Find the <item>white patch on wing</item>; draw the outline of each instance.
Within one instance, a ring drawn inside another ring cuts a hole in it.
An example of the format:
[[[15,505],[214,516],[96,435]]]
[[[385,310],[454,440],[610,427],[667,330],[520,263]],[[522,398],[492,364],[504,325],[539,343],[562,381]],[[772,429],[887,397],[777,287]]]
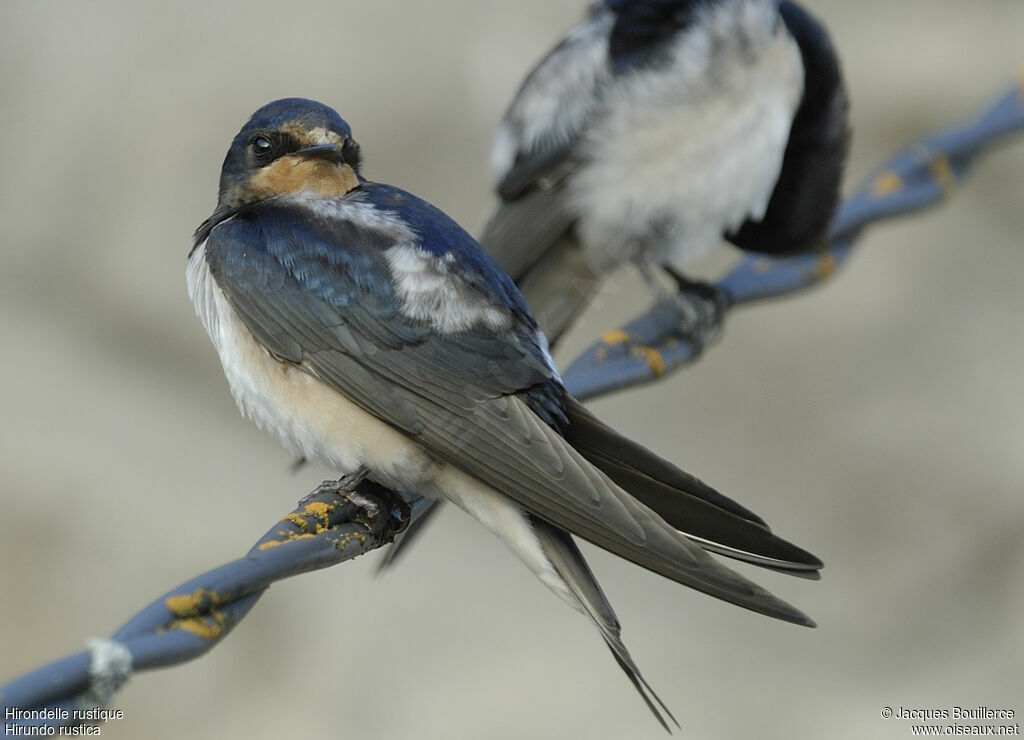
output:
[[[497,132],[492,148],[491,161],[492,170],[500,181],[513,166],[518,153],[532,151],[542,142],[545,149],[563,145],[581,130],[598,101],[598,89],[611,77],[607,61],[608,37],[615,18],[610,11],[603,11],[595,17],[570,29],[560,44],[535,67],[510,105]]]
[[[328,220],[338,220],[350,222],[356,226],[379,232],[395,242],[406,243],[416,241],[416,236],[406,223],[393,213],[378,208],[372,203],[366,200],[356,191],[340,197],[329,199],[319,198],[305,193],[283,196],[288,200],[307,209],[321,218]]]
[[[409,242],[388,248],[384,254],[391,271],[404,314],[414,320],[427,322],[440,334],[453,334],[483,325],[495,331],[506,330],[511,324],[511,315],[502,307],[497,307],[453,270],[451,257],[437,257]]]
[[[656,259],[686,262],[716,243],[724,232],[738,227],[747,218],[762,218],[780,171],[791,123],[803,90],[803,71],[799,48],[779,20],[773,0],[732,0],[700,7],[701,18],[678,36],[666,66],[623,73],[606,91],[602,104],[583,144],[588,162],[570,180],[571,207],[580,216],[580,231],[588,258],[596,269],[605,269],[645,252]]]
[[[248,331],[209,272],[204,242],[192,254],[187,269],[188,289],[196,310],[218,353],[233,396],[242,414],[276,438],[294,454],[321,461],[344,473],[352,473],[362,467],[372,470],[374,479],[389,487],[415,489],[432,478],[436,464],[418,444],[349,400],[302,367],[275,359]]]

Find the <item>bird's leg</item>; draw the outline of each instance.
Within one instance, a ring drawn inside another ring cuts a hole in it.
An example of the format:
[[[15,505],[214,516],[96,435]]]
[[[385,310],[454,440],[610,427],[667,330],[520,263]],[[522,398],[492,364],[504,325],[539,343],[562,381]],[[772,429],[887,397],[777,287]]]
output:
[[[634,263],[647,286],[659,301],[673,296],[664,286],[657,273],[658,264],[646,258],[641,257],[635,259]]]
[[[382,486],[370,480],[361,480],[352,490],[346,491],[345,496],[349,503],[359,510],[352,516],[352,520],[363,524],[380,539],[392,542],[396,536],[407,529],[412,519],[411,507],[402,493]],[[363,470],[359,472],[365,477],[367,471]]]
[[[659,344],[671,340],[683,340],[692,343],[698,355],[720,334],[727,306],[727,297],[712,284],[690,279],[668,263],[659,265],[675,282],[678,291],[673,292],[666,288],[657,273],[657,264],[645,259],[635,261],[640,273],[657,299],[648,315],[657,315],[658,337],[646,338],[648,344]]]
[[[608,383],[608,375],[597,381],[597,376],[608,371],[595,369],[596,375],[589,370],[579,370],[582,361],[593,363],[602,368],[621,367],[621,377],[644,372],[640,360],[650,368],[648,377],[657,378],[700,355],[720,333],[726,311],[730,304],[729,295],[715,286],[691,280],[667,266],[663,266],[666,274],[675,280],[680,292],[673,292],[661,283],[655,273],[656,264],[637,263],[657,298],[656,302],[645,313],[618,329],[604,332],[599,341],[567,370],[565,378],[574,378],[573,383],[567,382],[574,392],[585,396],[591,392],[595,381],[599,385]]]
[[[671,265],[665,262],[661,268],[675,281],[678,291],[670,297],[679,305],[685,321],[689,322],[689,328],[680,327],[682,335],[694,342],[698,349],[702,350],[717,338],[720,333],[729,304],[728,296],[714,284],[689,278]]]
[[[300,506],[308,503],[317,497],[325,494],[340,493],[348,497],[354,491],[367,475],[368,471],[363,467],[353,473],[345,476],[337,480],[324,481],[313,491],[302,498],[299,502]],[[302,462],[305,463],[305,458],[302,458]]]

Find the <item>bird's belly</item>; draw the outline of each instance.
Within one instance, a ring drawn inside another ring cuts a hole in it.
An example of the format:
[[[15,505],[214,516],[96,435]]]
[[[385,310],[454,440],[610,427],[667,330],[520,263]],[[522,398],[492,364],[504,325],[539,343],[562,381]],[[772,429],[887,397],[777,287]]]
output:
[[[200,247],[193,254],[189,264],[189,290],[197,311],[217,350],[233,396],[242,414],[276,438],[292,453],[323,462],[344,474],[366,467],[374,480],[393,488],[416,488],[435,477],[436,464],[420,445],[352,402],[300,365],[276,359],[249,332],[209,273]]]
[[[762,219],[780,171],[792,121],[803,87],[802,66],[796,44],[787,34],[757,32],[757,43],[741,54],[734,38],[707,45],[702,58],[696,50],[677,59],[671,73],[658,70],[633,74],[607,93],[603,118],[588,132],[584,145],[587,164],[576,173],[569,185],[585,253],[598,270],[641,256],[683,263],[696,257],[748,218]],[[771,28],[769,19],[751,19]],[[772,5],[765,3],[764,13],[775,13]]]

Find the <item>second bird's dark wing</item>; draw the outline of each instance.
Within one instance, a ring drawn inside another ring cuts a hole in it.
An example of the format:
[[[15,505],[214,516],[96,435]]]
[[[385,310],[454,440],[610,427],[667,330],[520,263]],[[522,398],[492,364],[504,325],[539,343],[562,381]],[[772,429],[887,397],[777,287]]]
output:
[[[518,284],[570,232],[574,219],[565,198],[564,178],[577,167],[576,148],[600,102],[603,89],[613,77],[607,58],[608,37],[614,20],[610,13],[603,11],[574,28],[529,73],[504,115],[495,138],[492,153],[492,164],[497,181],[495,189],[500,199],[498,206],[481,233],[480,244]]]
[[[849,147],[848,100],[838,55],[824,26],[796,3],[785,0],[779,4],[780,17],[799,48],[804,74],[804,90],[793,120],[780,173],[763,218],[759,221],[748,220],[726,238],[740,249],[775,255],[797,254],[824,247],[827,243],[829,226],[839,201],[842,178]]]

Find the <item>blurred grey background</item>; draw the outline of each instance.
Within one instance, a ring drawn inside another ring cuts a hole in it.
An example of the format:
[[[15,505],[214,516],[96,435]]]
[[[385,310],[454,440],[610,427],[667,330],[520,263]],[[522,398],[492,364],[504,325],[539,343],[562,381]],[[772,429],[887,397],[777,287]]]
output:
[[[408,188],[475,230],[490,207],[487,159],[491,132],[523,73],[581,14],[584,0],[401,2],[59,2],[7,0],[0,5],[0,328],[4,357],[0,367],[0,681],[80,648],[88,636],[105,635],[164,590],[242,553],[328,471],[288,472],[288,456],[236,413],[215,354],[186,297],[184,273],[191,232],[213,208],[220,165],[230,139],[257,106],[284,95],[313,96],[339,109],[364,147],[368,177]],[[909,721],[880,719],[882,706],[1024,708],[1024,344],[1019,320],[1024,313],[1024,138],[993,150],[947,207],[869,230],[851,264],[833,283],[808,295],[734,313],[720,342],[697,366],[660,384],[594,404],[601,417],[760,512],[779,532],[827,561],[819,584],[745,570],[819,620],[815,632],[778,623],[700,595],[587,547],[591,562],[623,621],[626,641],[646,676],[681,721],[686,738],[898,738],[910,736]],[[663,738],[593,630],[542,587],[492,536],[459,512],[448,509],[410,559],[386,578],[373,577],[378,554],[277,585],[227,642],[196,663],[135,677],[115,702],[127,717],[102,728],[108,738]],[[855,131],[848,187],[905,142],[969,116],[1021,76],[1024,5],[1020,0],[807,1],[828,24],[845,59]],[[632,274],[613,280],[558,355],[563,365],[596,334],[643,309],[647,297]]]

